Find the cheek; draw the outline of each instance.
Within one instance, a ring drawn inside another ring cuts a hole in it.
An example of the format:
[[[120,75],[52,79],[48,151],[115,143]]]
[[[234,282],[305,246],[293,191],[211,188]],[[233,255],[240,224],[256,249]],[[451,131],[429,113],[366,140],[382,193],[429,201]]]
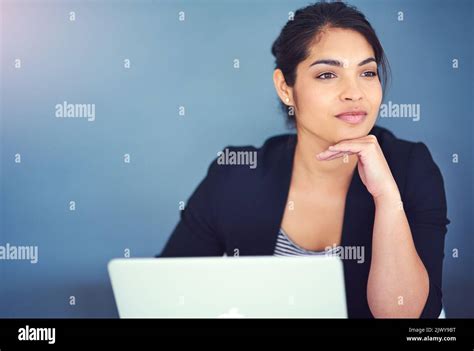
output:
[[[379,107],[381,103],[383,95],[382,88],[380,84],[375,84],[377,85],[372,86],[368,89],[367,96],[372,108],[376,110],[378,110]]]
[[[369,113],[375,117],[373,118],[377,118],[380,107],[380,105],[382,101],[382,88],[380,84],[374,84],[373,86],[367,87],[366,94],[367,101],[369,104],[371,113]]]
[[[300,89],[298,91],[298,100],[299,106],[298,106],[301,111],[317,112],[319,114],[324,113],[324,111],[329,110],[333,104],[334,94],[329,93],[328,91],[316,86],[316,84],[306,83],[308,84],[300,85]]]

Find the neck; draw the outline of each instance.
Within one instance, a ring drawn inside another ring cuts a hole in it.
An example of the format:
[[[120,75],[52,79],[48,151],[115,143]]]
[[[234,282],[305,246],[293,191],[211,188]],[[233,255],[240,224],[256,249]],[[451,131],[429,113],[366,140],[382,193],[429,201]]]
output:
[[[327,150],[329,146],[335,143],[322,139],[308,131],[302,129],[298,129],[297,142],[295,152],[294,169],[298,179],[312,183],[335,183],[348,185],[358,161],[357,155],[348,155],[344,163],[344,157],[337,158],[332,160],[318,160],[315,156],[319,153]]]

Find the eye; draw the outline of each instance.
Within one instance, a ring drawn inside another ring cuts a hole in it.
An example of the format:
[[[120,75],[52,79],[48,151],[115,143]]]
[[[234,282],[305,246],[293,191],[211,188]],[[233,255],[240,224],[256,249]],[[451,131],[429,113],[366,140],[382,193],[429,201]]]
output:
[[[378,76],[377,75],[377,72],[373,71],[367,71],[362,74],[368,74],[370,75],[364,77],[371,77],[369,78],[374,77]]]
[[[332,76],[336,77],[335,76],[333,73],[329,72],[324,72],[326,73],[323,73],[316,77],[318,79],[325,80],[330,79],[334,78],[330,76]]]

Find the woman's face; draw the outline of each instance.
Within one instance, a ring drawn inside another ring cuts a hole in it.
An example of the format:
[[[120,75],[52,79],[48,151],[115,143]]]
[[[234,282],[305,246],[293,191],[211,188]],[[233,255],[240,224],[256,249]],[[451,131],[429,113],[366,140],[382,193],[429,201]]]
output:
[[[344,139],[351,139],[366,136],[376,122],[382,97],[382,90],[380,81],[377,75],[377,67],[373,49],[364,37],[355,31],[331,28],[323,32],[320,36],[320,40],[311,47],[309,57],[298,65],[295,84],[291,91],[291,103],[294,107],[298,129],[303,129],[331,143],[336,143]],[[336,116],[341,113],[355,110],[364,111],[368,114],[358,123],[350,123]]]

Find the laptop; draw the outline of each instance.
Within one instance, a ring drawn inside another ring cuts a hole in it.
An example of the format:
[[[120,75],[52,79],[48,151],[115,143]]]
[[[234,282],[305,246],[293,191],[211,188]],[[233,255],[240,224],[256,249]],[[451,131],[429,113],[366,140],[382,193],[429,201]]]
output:
[[[342,260],[338,257],[316,256],[290,257],[260,256],[243,256],[237,257],[152,258],[124,258],[111,260],[107,266],[120,318],[347,318],[347,312]]]

